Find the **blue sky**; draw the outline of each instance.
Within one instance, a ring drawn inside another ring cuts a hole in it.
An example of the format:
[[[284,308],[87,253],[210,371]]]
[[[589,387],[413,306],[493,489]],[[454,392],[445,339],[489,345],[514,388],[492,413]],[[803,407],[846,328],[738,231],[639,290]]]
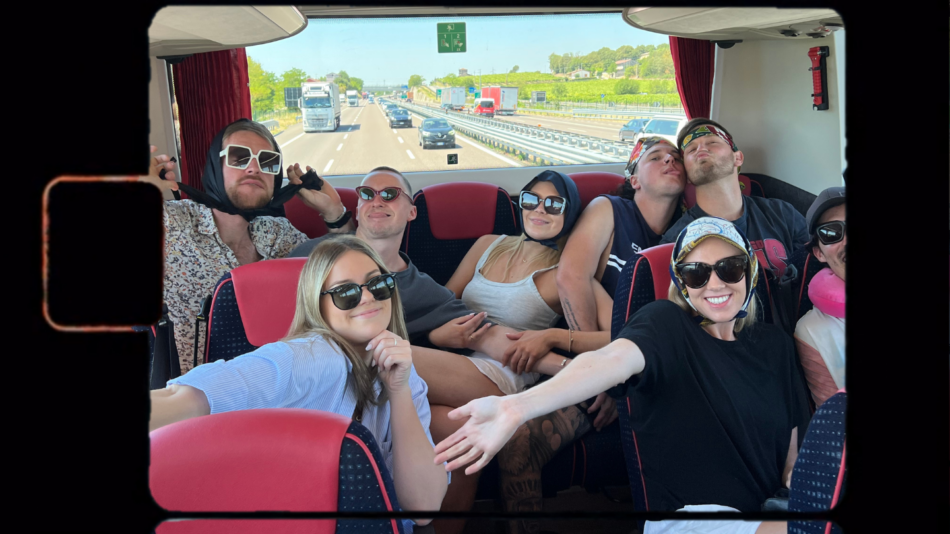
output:
[[[639,30],[624,23],[619,13],[608,14],[490,17],[355,19],[310,19],[307,28],[296,36],[272,43],[248,47],[247,54],[260,63],[265,70],[279,74],[291,68],[301,68],[314,77],[344,70],[351,76],[361,78],[368,85],[397,82],[404,85],[411,74],[421,74],[427,81],[466,67],[471,75],[481,69],[483,74],[506,72],[515,64],[523,71],[549,72],[548,57],[551,53],[562,54],[566,52],[585,54],[605,46],[614,49],[624,45],[657,44],[668,43],[668,36]],[[437,53],[436,22],[465,22],[468,40],[467,53]]]

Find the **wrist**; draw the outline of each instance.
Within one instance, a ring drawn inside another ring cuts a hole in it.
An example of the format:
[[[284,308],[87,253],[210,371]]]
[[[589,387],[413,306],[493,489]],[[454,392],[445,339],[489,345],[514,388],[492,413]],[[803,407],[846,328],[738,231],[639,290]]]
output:
[[[516,428],[530,420],[529,408],[528,404],[523,401],[524,394],[517,395],[505,396],[501,398],[502,410],[506,417],[513,421]]]
[[[329,223],[338,222],[340,218],[342,218],[346,211],[345,204],[344,206],[341,201],[340,203],[336,205],[330,209],[324,212],[321,211],[321,216],[324,220],[324,221]]]

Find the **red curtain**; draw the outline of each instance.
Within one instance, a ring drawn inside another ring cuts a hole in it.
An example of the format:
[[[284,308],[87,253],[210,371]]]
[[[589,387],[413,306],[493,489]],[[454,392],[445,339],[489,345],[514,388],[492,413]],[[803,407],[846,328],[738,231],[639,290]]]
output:
[[[179,165],[182,182],[202,191],[201,178],[208,149],[213,138],[224,127],[240,118],[252,119],[246,52],[244,48],[234,49],[196,54],[173,66],[174,86],[179,112],[181,139],[181,161]]]
[[[670,36],[670,45],[675,71],[676,85],[688,119],[696,117],[709,117],[713,82],[715,57],[715,45],[712,41],[683,38]]]

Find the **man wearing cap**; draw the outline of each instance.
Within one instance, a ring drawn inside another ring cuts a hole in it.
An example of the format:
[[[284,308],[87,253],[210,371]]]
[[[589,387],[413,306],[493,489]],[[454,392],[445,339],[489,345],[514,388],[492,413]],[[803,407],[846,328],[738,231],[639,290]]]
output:
[[[846,224],[845,187],[833,187],[825,190],[819,195],[807,212],[808,227],[811,237],[810,249],[815,258],[828,265],[813,276],[808,287],[808,296],[814,306],[798,321],[794,336],[807,382],[816,405],[820,405],[845,385],[845,304]]]
[[[596,197],[584,210],[564,248],[557,276],[558,290],[566,321],[572,329],[586,331],[597,331],[597,320],[593,284],[600,283],[612,298],[622,270],[627,260],[634,254],[658,244],[664,232],[682,213],[682,195],[686,182],[686,176],[680,151],[670,142],[660,137],[652,136],[639,139],[632,152],[625,171],[625,181],[615,194]]]
[[[174,328],[175,346],[182,375],[203,361],[203,354],[195,354],[195,323],[203,299],[211,293],[219,279],[233,268],[260,260],[285,257],[296,246],[307,240],[307,236],[292,226],[285,217],[282,204],[297,194],[312,209],[340,204],[338,195],[335,200],[316,190],[318,178],[307,176],[305,185],[299,165],[288,166],[288,177],[293,185],[280,189],[283,177],[281,153],[274,138],[264,126],[246,119],[240,119],[221,130],[211,142],[201,178],[204,192],[174,181],[175,164],[165,154],[152,157],[149,176],[140,178],[164,190],[183,191],[191,198],[186,200],[168,200],[163,203],[165,236],[164,301]],[[198,346],[203,346],[203,335]]]
[[[744,156],[729,133],[720,124],[707,118],[694,118],[687,123],[679,133],[677,143],[683,154],[687,178],[695,187],[697,204],[687,211],[663,236],[662,243],[674,242],[682,229],[691,221],[701,217],[714,216],[731,221],[750,240],[760,263],[780,280],[785,274],[788,256],[795,250],[806,245],[809,240],[805,219],[791,204],[782,200],[742,195],[737,174],[744,161]]]

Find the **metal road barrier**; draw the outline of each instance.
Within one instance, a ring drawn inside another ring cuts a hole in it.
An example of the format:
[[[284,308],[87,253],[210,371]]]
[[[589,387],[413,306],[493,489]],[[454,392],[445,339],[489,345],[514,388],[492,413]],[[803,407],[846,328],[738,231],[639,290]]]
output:
[[[259,123],[268,128],[268,130],[272,132],[279,127],[279,122],[276,120],[271,119],[273,120],[260,121]]]
[[[402,103],[398,105],[426,117],[446,118],[454,129],[487,143],[547,161],[563,164],[594,163],[609,163],[622,162],[628,159],[630,148],[628,144],[597,137],[498,120],[471,116],[467,114],[451,111],[447,113],[439,108],[431,108],[415,104]]]

